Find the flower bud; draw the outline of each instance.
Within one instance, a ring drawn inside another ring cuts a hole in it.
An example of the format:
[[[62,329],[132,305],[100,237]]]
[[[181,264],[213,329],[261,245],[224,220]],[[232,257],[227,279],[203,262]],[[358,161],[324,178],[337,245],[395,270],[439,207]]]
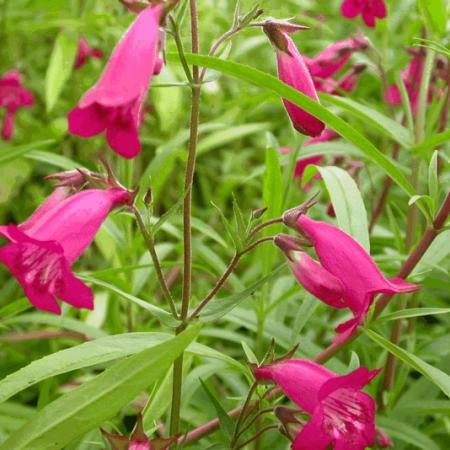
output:
[[[280,432],[286,436],[289,440],[293,441],[303,428],[306,423],[300,410],[283,406],[279,406],[275,408],[274,412],[276,416],[281,423]]]
[[[288,259],[293,260],[292,253],[300,251],[303,247],[307,246],[308,247],[312,246],[312,242],[301,236],[292,236],[284,234],[279,234],[274,238],[274,242],[276,246],[277,246],[284,252]]]
[[[284,212],[282,218],[285,225],[298,231],[297,221],[300,216],[307,213],[310,208],[314,206],[317,202],[316,198],[318,194],[316,194],[308,200],[302,204],[298,206]]]

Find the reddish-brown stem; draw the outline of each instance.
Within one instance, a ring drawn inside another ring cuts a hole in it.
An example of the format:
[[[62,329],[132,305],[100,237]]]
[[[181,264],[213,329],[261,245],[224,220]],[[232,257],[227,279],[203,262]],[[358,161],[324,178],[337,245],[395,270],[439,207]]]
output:
[[[405,278],[410,275],[412,271],[415,267],[431,244],[445,224],[445,222],[450,212],[450,193],[447,193],[446,198],[441,208],[432,225],[433,226],[428,227],[418,245],[410,255],[402,266],[397,275],[400,278]],[[392,295],[385,294],[380,297],[376,305],[374,316],[374,319],[378,317],[387,305]]]
[[[283,220],[280,216],[279,218],[274,218],[262,223],[253,229],[248,238],[250,240],[258,233],[265,228],[269,226],[274,224],[278,224],[283,222]]]
[[[272,236],[269,237],[262,238],[257,241],[253,243],[245,249],[240,252],[235,254],[229,264],[226,270],[209,293],[207,295],[197,306],[190,316],[188,320],[196,317],[215,295],[223,285],[228,278],[231,274],[242,256],[248,253],[262,243],[274,240]]]
[[[188,316],[192,285],[192,226],[191,222],[192,208],[192,188],[195,170],[199,125],[200,108],[201,88],[199,84],[199,67],[194,65],[192,69],[192,74],[194,83],[191,88],[191,107],[190,130],[188,157],[186,166],[184,188],[183,219],[183,274],[182,297],[180,317],[183,322],[176,330],[176,334],[181,333],[185,328],[185,323]],[[173,375],[172,398],[170,422],[170,435],[178,435],[180,427],[180,415],[183,373],[183,360],[184,356],[183,353],[174,361],[173,368]],[[198,14],[196,0],[190,0],[191,36],[191,48],[193,54],[199,54]]]
[[[269,425],[261,429],[253,436],[237,447],[236,446],[236,450],[242,449],[243,448],[247,445],[252,442],[264,433],[272,429],[277,429],[278,427],[278,425],[274,425],[276,424],[272,425]]]

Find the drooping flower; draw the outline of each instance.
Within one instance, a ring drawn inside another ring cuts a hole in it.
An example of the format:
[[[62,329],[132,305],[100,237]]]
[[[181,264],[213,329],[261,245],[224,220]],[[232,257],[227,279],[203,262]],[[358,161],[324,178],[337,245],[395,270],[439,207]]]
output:
[[[101,430],[102,434],[109,442],[113,450],[164,450],[168,449],[170,445],[176,442],[176,438],[159,438],[150,440],[144,431],[142,415],[138,414],[135,427],[130,437],[109,433],[102,429]]]
[[[359,34],[348,39],[335,42],[327,47],[314,57],[304,59],[313,79],[327,79],[333,76],[342,69],[349,60],[351,56],[354,52],[368,48],[368,41],[363,35]]]
[[[107,141],[112,149],[120,155],[126,158],[133,158],[141,151],[141,145],[138,133],[144,101],[151,78],[156,73],[161,70],[161,60],[158,56],[159,42],[159,26],[162,10],[161,5],[149,7],[139,14],[116,47],[105,69],[98,82],[86,93],[77,106],[68,114],[69,131],[73,134],[86,138],[105,132]]]
[[[34,97],[30,91],[23,87],[21,74],[17,71],[13,70],[6,73],[4,75],[0,80],[0,107],[6,110],[3,121],[2,132],[2,138],[5,140],[10,140],[13,136],[15,125],[15,116],[19,107],[29,107],[33,105]]]
[[[296,264],[294,272],[305,289],[330,306],[339,307],[342,302],[352,311],[354,318],[340,325],[335,329],[341,335],[335,338],[335,342],[341,342],[349,338],[364,320],[376,294],[381,293],[389,294],[413,292],[421,287],[398,278],[387,279],[381,272],[373,260],[363,247],[349,235],[335,226],[322,222],[313,220],[302,213],[297,220],[296,226],[299,232],[311,241],[323,270],[319,270],[316,263],[302,255],[302,260],[300,264]],[[330,289],[332,281],[338,279],[342,288],[342,298],[338,299],[338,289]],[[303,273],[299,277],[299,272],[310,272]],[[327,276],[324,271],[329,272]]]
[[[0,235],[11,242],[0,248],[0,261],[5,264],[21,285],[30,302],[39,309],[59,314],[61,310],[56,298],[79,308],[93,309],[93,295],[90,288],[73,275],[71,266],[89,246],[106,217],[113,208],[130,202],[130,193],[124,189],[116,188],[105,190],[92,189],[70,195],[67,188],[56,188],[54,192],[35,212],[28,220],[19,225],[0,226]]]
[[[77,70],[84,66],[88,61],[91,58],[99,59],[103,57],[103,53],[100,49],[96,48],[91,48],[86,40],[83,36],[79,36],[79,43],[76,57],[74,65],[74,69]]]
[[[384,19],[387,15],[387,9],[384,0],[344,0],[341,6],[341,12],[343,16],[349,19],[353,19],[359,15],[361,15],[363,20],[368,27],[375,27],[376,19]]]
[[[319,104],[319,101],[313,81],[302,57],[289,35],[299,30],[292,24],[284,25],[276,21],[267,21],[264,25],[264,30],[274,46],[277,55],[278,73],[280,80],[307,96]],[[311,136],[316,136],[320,135],[324,128],[325,124],[301,108],[285,99],[282,100],[295,129],[301,133]]]
[[[298,359],[291,359],[254,369],[255,378],[260,381],[276,383],[283,391],[287,397],[309,415],[310,419],[297,435],[291,447],[294,450],[325,450],[331,445],[334,450],[363,450],[374,442],[375,436],[375,405],[373,399],[367,394],[361,391],[380,371],[370,371],[366,368],[359,368],[349,374],[341,376],[311,361]]]

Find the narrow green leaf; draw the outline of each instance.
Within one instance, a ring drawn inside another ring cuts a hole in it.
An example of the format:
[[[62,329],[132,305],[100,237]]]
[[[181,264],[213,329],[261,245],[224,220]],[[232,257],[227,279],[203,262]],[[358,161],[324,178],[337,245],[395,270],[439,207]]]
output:
[[[141,333],[129,333],[103,337],[69,348],[50,354],[32,362],[19,370],[9,375],[0,381],[0,404],[19,392],[48,378],[65,373],[96,365],[108,363],[115,360],[132,355],[170,340],[172,335],[165,333],[139,332]],[[245,372],[246,367],[225,354],[201,344],[193,343],[187,348],[187,352],[207,358],[219,360],[240,371]]]
[[[199,142],[197,154],[202,155],[218,147],[223,147],[232,142],[250,135],[262,133],[270,128],[271,124],[262,122],[253,124],[252,123],[243,125],[230,127],[216,132],[203,139]]]
[[[47,113],[51,111],[55,105],[59,97],[64,86],[72,72],[78,45],[78,39],[77,35],[69,33],[63,30],[57,35],[46,73],[45,84],[45,96]]]
[[[0,165],[7,163],[11,161],[38,149],[48,148],[56,142],[55,140],[44,140],[42,141],[34,142],[18,146],[4,146],[0,147]]]
[[[367,329],[363,331],[368,337],[391,353],[405,363],[412,367],[439,387],[445,395],[447,395],[450,399],[450,376],[447,374],[427,363],[411,353],[399,347],[373,331]]]
[[[258,364],[258,359],[250,347],[245,341],[241,341],[241,345],[242,347],[248,362],[255,364]]]
[[[61,329],[71,330],[85,335],[90,338],[98,338],[107,335],[105,331],[91,326],[84,322],[70,317],[53,315],[46,313],[32,312],[30,313],[22,314],[2,320],[2,324],[6,325],[15,324],[22,324],[45,325]]]
[[[354,238],[370,253],[370,245],[368,229],[367,214],[361,194],[355,182],[349,174],[344,170],[340,168],[332,166],[324,167],[317,166],[317,170],[320,172],[329,193],[339,226]]]
[[[413,445],[415,447],[424,450],[441,450],[434,442],[434,441],[424,434],[417,430],[417,428],[394,419],[382,417],[378,417],[377,420],[377,424],[391,437]]]
[[[407,318],[424,316],[433,315],[446,314],[450,313],[450,308],[410,308],[412,309],[407,309],[384,315],[378,318],[376,322],[382,322],[402,319]]]
[[[200,377],[200,382],[204,390],[211,401],[216,411],[220,423],[220,427],[228,441],[230,443],[234,433],[234,423],[220,403],[214,395],[209,389]]]
[[[79,275],[79,278],[90,283],[100,286],[110,291],[115,293],[121,297],[134,303],[138,305],[149,312],[153,315],[165,325],[171,327],[177,327],[180,323],[178,320],[174,319],[170,313],[148,302],[130,294],[122,290],[111,284],[106,282],[89,276],[83,275]]]
[[[411,151],[415,154],[424,154],[430,150],[440,146],[446,143],[450,142],[450,130],[446,130],[446,131],[436,134],[430,137],[421,143],[412,147]]]
[[[299,106],[325,123],[339,134],[357,147],[365,154],[387,174],[410,196],[415,195],[415,190],[406,177],[393,161],[381,152],[364,136],[328,109],[274,77],[254,68],[241,64],[203,55],[186,54],[187,59],[190,64],[197,64],[203,67],[207,67],[248,82],[271,91]],[[170,52],[167,56],[170,61],[179,62],[178,55]]]
[[[74,439],[97,427],[106,420],[114,416],[140,393],[166,373],[173,362],[197,336],[201,328],[197,325],[192,327],[170,340],[120,361],[90,381],[86,382],[76,389],[62,396],[45,407],[34,417],[0,446],[0,450],[46,450],[63,448]]]
[[[361,119],[364,123],[371,126],[385,135],[397,142],[404,147],[410,147],[412,144],[411,136],[408,129],[392,119],[376,110],[365,105],[363,105],[349,98],[325,94],[320,94],[319,96],[322,101],[337,106]]]
[[[25,157],[32,160],[45,163],[52,166],[65,170],[70,170],[78,168],[83,168],[82,164],[75,161],[59,154],[46,151],[33,150],[26,154]]]
[[[438,199],[439,189],[438,172],[438,168],[439,152],[434,150],[429,166],[428,171],[428,191],[431,198],[435,203]]]

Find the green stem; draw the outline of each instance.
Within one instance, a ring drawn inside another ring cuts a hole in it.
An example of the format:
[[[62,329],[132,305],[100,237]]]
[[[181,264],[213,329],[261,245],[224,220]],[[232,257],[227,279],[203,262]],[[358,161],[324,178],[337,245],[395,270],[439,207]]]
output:
[[[192,269],[192,229],[191,224],[192,202],[192,187],[195,170],[195,166],[198,137],[200,102],[201,93],[200,86],[199,70],[198,66],[193,66],[192,70],[193,78],[193,83],[191,89],[191,107],[190,130],[189,149],[185,175],[184,192],[183,217],[183,237],[184,255],[181,318],[183,324],[175,330],[177,334],[181,333],[185,328],[188,315],[191,293]],[[177,435],[180,430],[180,417],[183,371],[183,353],[174,363],[173,374],[172,403],[170,425],[170,435]],[[190,0],[191,33],[192,51],[193,54],[199,54],[198,16],[196,0]]]
[[[152,259],[159,282],[164,296],[170,307],[173,317],[177,319],[179,318],[176,308],[175,302],[169,289],[166,282],[158,256],[155,249],[155,245],[152,234],[147,228],[144,222],[144,220],[139,210],[135,207],[133,207],[133,212],[136,218],[137,223],[145,242],[150,255]]]

